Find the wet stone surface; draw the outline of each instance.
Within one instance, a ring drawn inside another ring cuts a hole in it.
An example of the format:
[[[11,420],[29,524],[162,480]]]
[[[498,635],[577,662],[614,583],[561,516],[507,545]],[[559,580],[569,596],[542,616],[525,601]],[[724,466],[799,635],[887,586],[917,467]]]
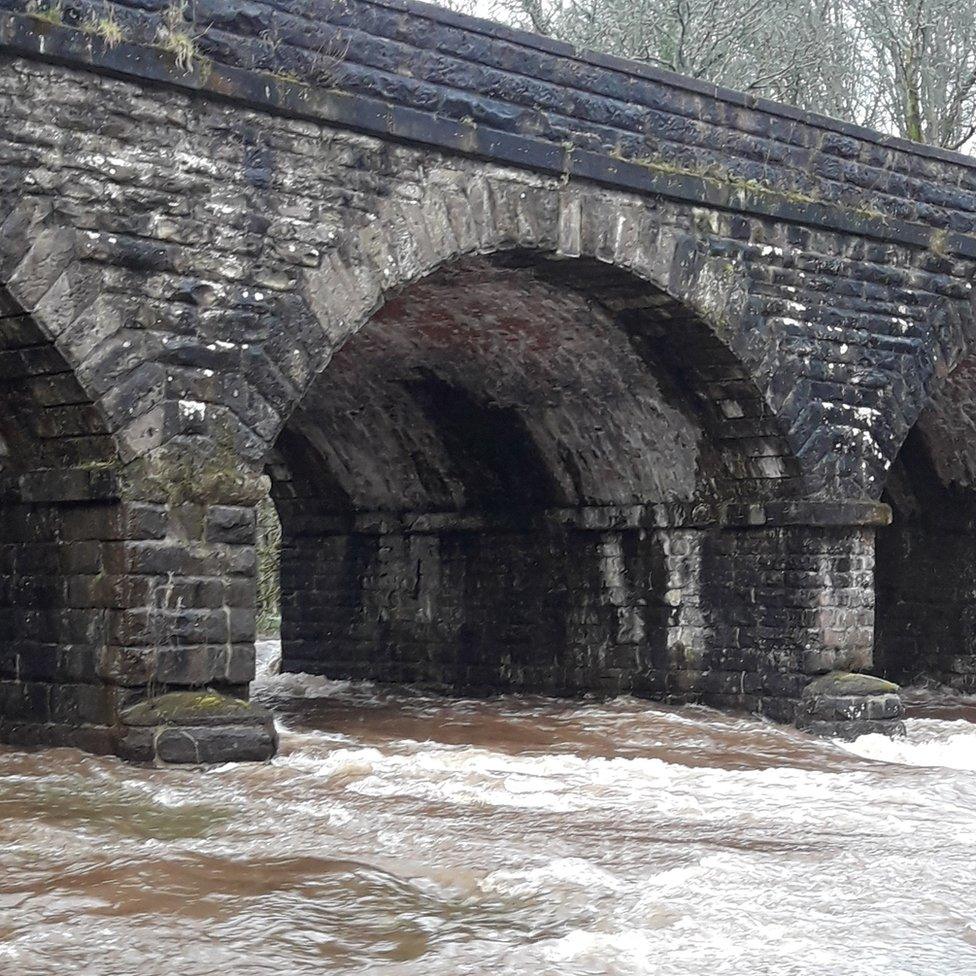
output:
[[[270,759],[276,751],[278,738],[270,712],[262,706],[207,690],[170,693],[144,701],[125,710],[121,715],[122,729],[119,745],[119,754],[128,760],[169,764],[210,764],[239,761],[260,761]]]
[[[899,694],[900,687],[891,682],[871,675],[846,672],[832,672],[812,680],[804,689],[797,710],[796,724],[801,729],[815,735],[851,740],[867,734],[903,735],[905,709]]]

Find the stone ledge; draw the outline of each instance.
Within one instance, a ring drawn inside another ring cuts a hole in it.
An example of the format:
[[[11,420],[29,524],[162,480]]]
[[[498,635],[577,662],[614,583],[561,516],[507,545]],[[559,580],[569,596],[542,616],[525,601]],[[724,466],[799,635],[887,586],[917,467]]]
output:
[[[802,726],[798,726],[801,730],[819,738],[830,738],[851,741],[863,735],[872,734],[880,734],[889,737],[899,737],[905,734],[904,721],[867,720],[863,719],[855,721],[836,721],[816,720]]]
[[[436,534],[443,532],[506,532],[526,529],[525,518],[502,512],[496,513],[453,511],[367,511],[347,515],[305,516],[292,517],[289,522],[295,537],[314,537],[336,535]],[[702,504],[676,502],[626,505],[594,505],[575,507],[541,509],[531,514],[529,527],[541,530],[550,525],[560,525],[586,531],[606,531],[647,528],[704,528],[718,525],[715,507]]]
[[[866,500],[811,500],[807,501],[789,501],[754,504],[732,504],[724,506],[722,522],[727,528],[738,528],[792,526],[841,527],[863,526],[882,527],[891,524],[891,508],[887,504]]]
[[[891,523],[891,509],[887,504],[858,500],[854,501],[798,501],[716,507],[707,503],[681,502],[620,505],[587,505],[575,507],[541,509],[532,515],[532,527],[541,529],[548,525],[562,525],[581,530],[602,532],[627,529],[708,528],[742,529],[802,526],[823,527],[885,526]],[[356,534],[368,535],[417,534],[448,532],[504,532],[513,529],[513,517],[504,513],[449,511],[378,511],[343,514],[292,517],[292,535],[303,537]],[[519,522],[517,528],[525,529],[524,522]]]
[[[728,103],[740,108],[751,109],[888,148],[949,163],[976,168],[976,161],[962,152],[915,142],[902,137],[885,134],[847,121],[735,90],[706,80],[679,74],[652,65],[589,49],[583,49],[559,40],[419,0],[368,0],[375,6],[384,7],[488,36],[577,61],[585,65],[601,68]]]

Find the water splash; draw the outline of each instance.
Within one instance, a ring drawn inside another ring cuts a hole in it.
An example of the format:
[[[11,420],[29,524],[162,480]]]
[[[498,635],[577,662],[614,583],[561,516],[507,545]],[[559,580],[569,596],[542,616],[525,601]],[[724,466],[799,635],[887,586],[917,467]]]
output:
[[[976,837],[976,727],[955,717],[911,717],[904,741],[867,736],[849,744],[818,741],[767,723],[699,708],[669,709],[633,699],[584,704],[511,696],[486,701],[452,700],[365,684],[275,673],[274,646],[263,648],[255,693],[278,711],[283,752],[268,766],[229,764],[209,771],[143,769],[69,750],[0,751],[0,975],[77,973],[83,976],[185,976],[349,973],[454,976],[458,974],[653,974],[661,976],[768,974],[791,976],[976,973],[976,903],[972,852]]]

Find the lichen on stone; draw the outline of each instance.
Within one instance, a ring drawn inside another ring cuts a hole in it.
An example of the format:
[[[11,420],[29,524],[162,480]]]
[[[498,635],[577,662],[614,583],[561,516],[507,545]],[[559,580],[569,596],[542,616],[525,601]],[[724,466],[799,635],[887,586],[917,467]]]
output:
[[[255,713],[256,707],[244,700],[224,695],[212,689],[203,689],[167,693],[159,697],[147,699],[125,710],[121,716],[123,724],[131,726],[196,725],[207,719],[219,719],[230,722]]]

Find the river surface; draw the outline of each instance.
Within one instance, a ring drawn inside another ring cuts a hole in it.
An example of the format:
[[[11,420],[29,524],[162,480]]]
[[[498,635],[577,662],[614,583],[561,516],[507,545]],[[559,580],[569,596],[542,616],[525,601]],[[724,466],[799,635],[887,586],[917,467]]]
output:
[[[141,768],[64,749],[29,753],[0,747],[0,976],[298,976],[340,973],[439,976],[634,974],[705,976],[971,976],[976,967],[976,701],[918,694],[905,741],[867,736],[848,746],[813,740],[791,730],[698,707],[671,709],[632,699],[583,704],[514,696],[485,701],[447,699],[307,676],[264,674],[254,690],[279,716],[282,754],[268,765],[228,765],[207,770]]]

